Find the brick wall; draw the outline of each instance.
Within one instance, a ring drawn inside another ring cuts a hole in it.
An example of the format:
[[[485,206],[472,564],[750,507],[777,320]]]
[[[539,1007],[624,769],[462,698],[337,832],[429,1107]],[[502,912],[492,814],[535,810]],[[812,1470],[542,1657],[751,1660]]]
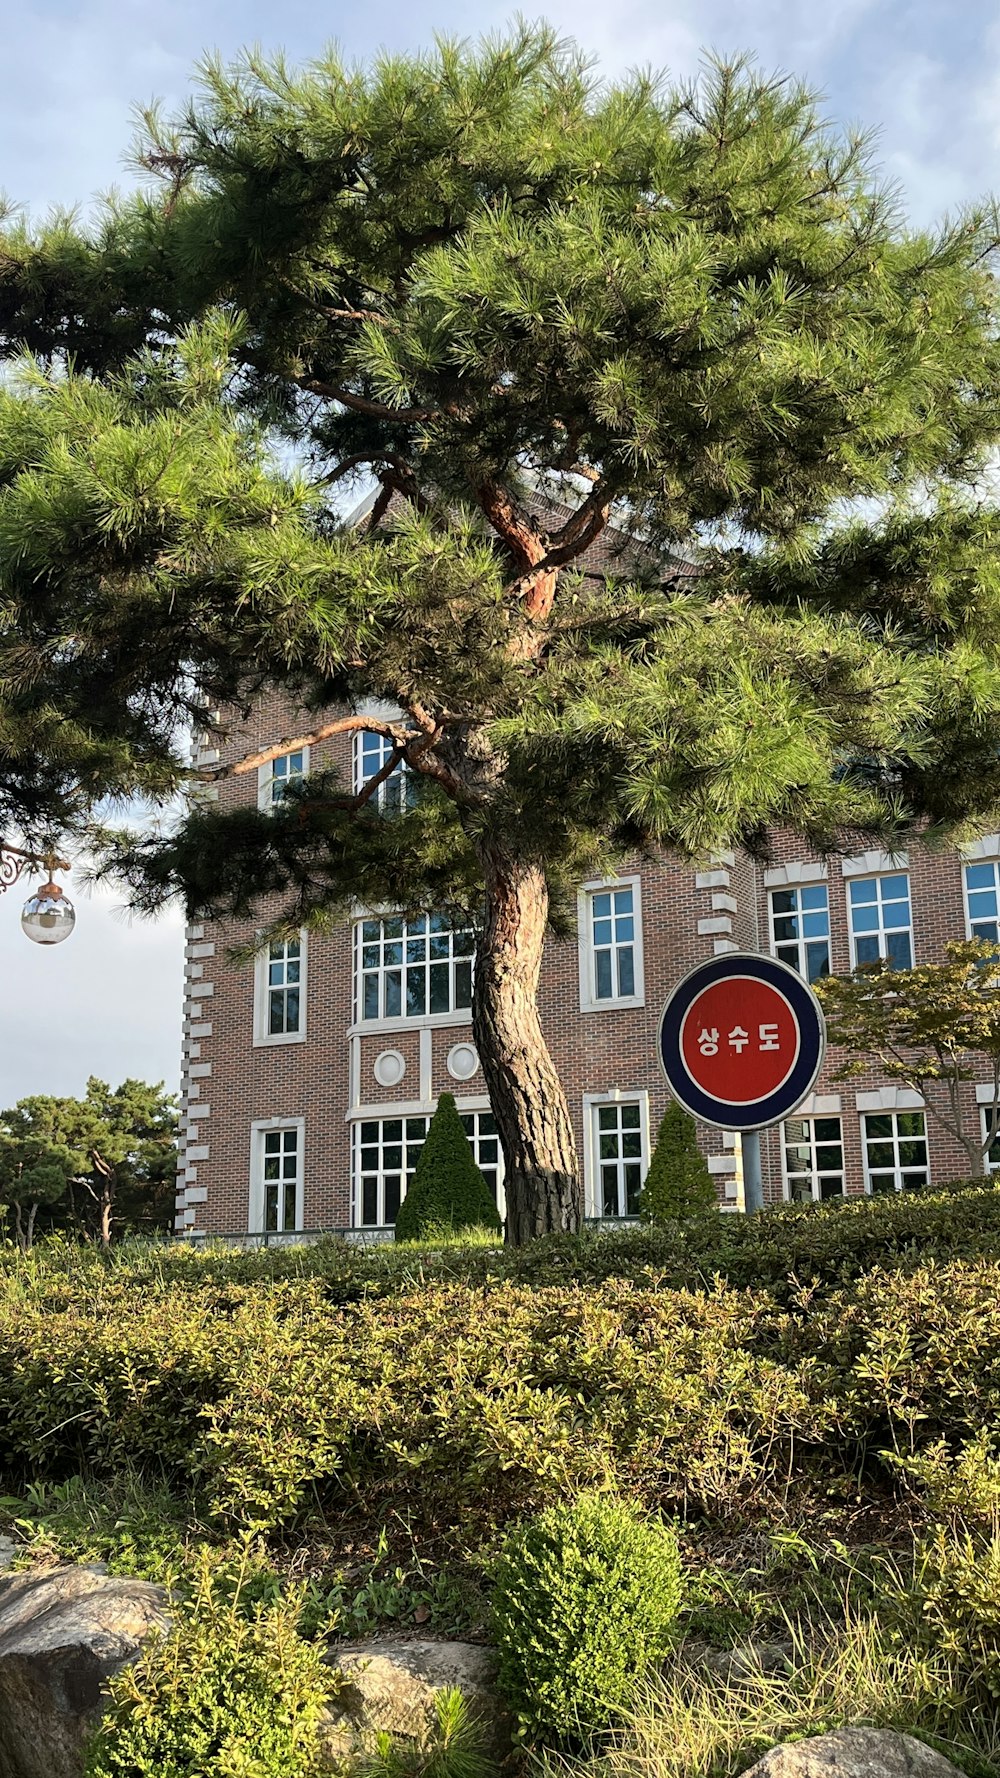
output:
[[[209,1234],[243,1234],[250,1214],[252,1130],[270,1121],[302,1120],[304,1151],[302,1227],[343,1228],[351,1222],[351,1125],[360,1115],[428,1114],[442,1090],[454,1091],[461,1110],[484,1109],[487,1104],[482,1074],[448,1069],[454,1046],[471,1046],[471,1029],[466,1016],[433,1017],[382,1030],[354,1024],[353,941],[350,926],[308,938],[304,1037],[301,1041],[255,1042],[253,962],[235,962],[231,952],[254,941],[254,927],[206,923],[189,928],[185,987],[184,1140],[178,1191],[178,1229]],[[828,883],[833,969],[846,971],[851,965],[845,871],[870,875],[886,862],[874,855],[852,863],[811,855],[794,835],[777,833],[766,868],[745,855],[728,854],[697,869],[666,860],[622,867],[640,885],[643,962],[640,1004],[582,1010],[580,947],[576,939],[548,945],[539,996],[543,1028],[566,1091],[582,1160],[591,1153],[585,1129],[585,1099],[592,1095],[641,1096],[651,1144],[668,1098],[655,1051],[661,1006],[680,974],[724,950],[769,948],[769,891],[786,876]],[[959,855],[914,848],[898,867],[909,870],[916,962],[940,956],[945,939],[965,935],[962,865]],[[896,1090],[874,1071],[841,1084],[834,1077],[839,1058],[831,1053],[804,1113],[840,1113],[848,1191],[864,1190],[861,1109],[896,1103]],[[271,702],[229,734],[220,758],[224,764],[300,731],[302,716]],[[698,1131],[725,1206],[738,1203],[738,1145],[723,1133],[703,1127]],[[928,1117],[927,1128],[932,1178],[944,1180],[967,1172],[965,1153]],[[352,775],[352,739],[339,735],[312,749],[310,770],[336,768],[348,782]],[[783,1195],[780,1133],[771,1130],[762,1139],[765,1197],[773,1202]],[[211,794],[223,808],[258,798],[258,774],[225,777]],[[387,1051],[399,1052],[403,1073],[388,1086],[376,1078],[376,1066]],[[210,767],[219,757],[207,742],[197,757]],[[593,1164],[587,1180],[589,1213],[595,1210]],[[975,1117],[975,1086],[969,1083],[969,1117]]]

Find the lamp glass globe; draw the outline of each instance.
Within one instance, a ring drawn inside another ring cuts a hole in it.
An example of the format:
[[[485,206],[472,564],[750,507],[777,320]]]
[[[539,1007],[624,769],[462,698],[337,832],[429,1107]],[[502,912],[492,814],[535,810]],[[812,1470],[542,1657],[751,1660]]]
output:
[[[21,927],[27,937],[37,944],[54,945],[63,942],[74,929],[76,916],[72,903],[64,894],[57,897],[35,894],[25,903],[21,916]]]

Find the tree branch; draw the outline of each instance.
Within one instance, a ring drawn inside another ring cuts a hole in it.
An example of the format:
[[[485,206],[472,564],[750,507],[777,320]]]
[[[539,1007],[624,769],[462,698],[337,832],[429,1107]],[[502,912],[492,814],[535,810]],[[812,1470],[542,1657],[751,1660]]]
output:
[[[285,737],[273,746],[255,752],[227,765],[195,772],[193,776],[200,781],[215,782],[233,776],[243,775],[287,753],[317,744],[337,734],[361,732],[377,733],[403,746],[420,737],[413,736],[401,725],[369,717],[349,716],[321,725],[308,733],[293,737]]]
[[[291,379],[303,390],[337,402],[353,411],[392,423],[409,424],[438,420],[444,416],[437,410],[422,408],[394,408],[359,395],[340,386],[328,383],[318,378],[305,376]]]

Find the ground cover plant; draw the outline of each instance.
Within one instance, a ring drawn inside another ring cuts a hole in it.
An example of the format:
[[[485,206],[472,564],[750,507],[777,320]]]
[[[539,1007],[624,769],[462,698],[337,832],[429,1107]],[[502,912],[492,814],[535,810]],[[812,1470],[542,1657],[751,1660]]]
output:
[[[495,1639],[492,1599],[500,1547],[534,1518],[596,1496],[645,1521],[677,1523],[684,1580],[677,1648],[649,1695],[605,1700],[601,1739],[566,1756],[664,1778],[737,1773],[771,1740],[857,1717],[900,1722],[942,1745],[965,1771],[986,1778],[1000,1749],[995,1700],[1000,1687],[1000,1193],[983,1183],[947,1193],[767,1213],[756,1220],[556,1238],[519,1255],[477,1240],[363,1252],[330,1242],[292,1252],[193,1251],[126,1244],[110,1257],[48,1241],[29,1255],[0,1249],[0,1513],[19,1546],[18,1562],[105,1559],[113,1570],[157,1577],[190,1602],[209,1573],[218,1599],[239,1593],[247,1620],[294,1605],[295,1636],[317,1643],[393,1629]],[[778,1667],[745,1653],[741,1678],[704,1662],[761,1643],[783,1649]],[[205,1624],[185,1614],[185,1634],[197,1640]],[[202,1697],[181,1702],[201,1721]]]

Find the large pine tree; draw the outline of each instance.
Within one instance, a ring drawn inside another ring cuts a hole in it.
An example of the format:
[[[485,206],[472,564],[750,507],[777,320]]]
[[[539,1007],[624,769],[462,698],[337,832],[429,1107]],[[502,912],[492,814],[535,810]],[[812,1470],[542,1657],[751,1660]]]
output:
[[[312,712],[387,734],[425,792],[393,820],[324,778],[269,813],[196,810],[176,834],[112,848],[138,897],[152,902],[181,884],[194,908],[239,914],[278,892],[289,924],[327,918],[404,881],[412,905],[462,903],[479,921],[473,1025],[505,1154],[510,1239],[577,1225],[582,1202],[569,1114],[537,1017],[536,990],[543,939],[579,876],[647,843],[691,857],[787,822],[817,840],[988,816],[998,800],[997,522],[984,472],[1000,435],[994,215],[989,207],[915,233],[871,166],[865,141],[828,128],[807,91],[744,66],[713,65],[692,89],[640,78],[605,87],[544,30],[349,70],[332,56],[301,72],[250,56],[236,68],[208,65],[187,114],[170,126],[151,116],[139,150],[151,187],[110,207],[88,235],[66,220],[36,232],[12,222],[0,236],[0,347],[32,350],[52,376],[0,397],[0,653],[8,808],[31,825],[85,818],[102,783],[161,794],[185,775],[175,717],[280,685]],[[595,584],[577,566],[619,531],[642,539]],[[346,532],[337,518],[352,480],[377,492],[366,527]],[[277,436],[306,464],[306,487],[270,470],[261,452]],[[398,707],[398,721],[363,714],[372,699]]]

